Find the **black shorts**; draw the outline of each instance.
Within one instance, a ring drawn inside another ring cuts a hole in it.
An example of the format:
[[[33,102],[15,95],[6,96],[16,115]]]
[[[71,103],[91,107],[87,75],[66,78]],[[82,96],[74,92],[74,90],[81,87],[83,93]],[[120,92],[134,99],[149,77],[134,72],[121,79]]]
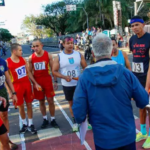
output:
[[[8,111],[8,108],[10,104],[9,105],[9,101],[7,93],[5,86],[4,88],[0,89],[0,96],[6,99],[7,104],[5,108],[4,107],[2,103],[0,106],[0,112],[4,112]]]
[[[63,86],[63,90],[65,95],[66,100],[68,101],[72,101],[73,100],[74,92],[75,92],[76,86],[70,87]]]
[[[4,127],[4,123],[1,127],[0,125],[0,135],[4,135],[3,134],[7,133],[7,130],[5,126]]]

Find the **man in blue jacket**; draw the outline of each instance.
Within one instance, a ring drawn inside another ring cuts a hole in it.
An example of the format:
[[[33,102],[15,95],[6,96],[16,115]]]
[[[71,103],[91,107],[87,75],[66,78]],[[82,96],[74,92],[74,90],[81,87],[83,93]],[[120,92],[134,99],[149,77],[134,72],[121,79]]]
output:
[[[135,141],[136,135],[134,118],[132,110],[131,99],[132,98],[135,100],[136,106],[142,109],[148,104],[148,95],[144,88],[141,85],[136,77],[128,70],[121,65],[116,63],[115,61],[111,60],[112,46],[112,42],[110,38],[103,34],[98,34],[93,40],[93,51],[96,59],[96,63],[87,67],[82,74],[79,79],[74,96],[73,109],[74,116],[78,124],[84,122],[88,113],[90,123],[93,127],[94,139],[96,150],[136,150]]]

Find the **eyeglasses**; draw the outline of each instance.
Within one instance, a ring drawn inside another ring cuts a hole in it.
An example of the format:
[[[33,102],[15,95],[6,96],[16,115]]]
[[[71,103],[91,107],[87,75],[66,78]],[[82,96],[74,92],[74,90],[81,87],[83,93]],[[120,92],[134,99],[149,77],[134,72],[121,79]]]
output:
[[[32,46],[32,48],[39,47],[39,45],[34,45],[36,46]]]

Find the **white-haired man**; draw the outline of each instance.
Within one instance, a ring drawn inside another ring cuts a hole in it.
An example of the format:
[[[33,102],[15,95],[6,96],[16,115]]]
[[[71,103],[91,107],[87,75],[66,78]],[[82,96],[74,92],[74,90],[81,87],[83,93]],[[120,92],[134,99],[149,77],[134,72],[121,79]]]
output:
[[[138,108],[144,108],[148,103],[148,95],[144,88],[141,85],[136,77],[127,69],[121,65],[111,59],[112,47],[112,42],[110,38],[103,34],[98,34],[93,40],[93,51],[96,59],[96,63],[87,67],[83,73],[80,77],[74,94],[73,105],[73,111],[75,119],[80,125],[85,120],[88,113],[90,123],[92,126],[94,135],[94,139],[96,150],[116,150],[120,149],[123,150],[136,150],[135,141],[136,136],[135,129],[135,125],[131,102],[132,97],[135,101]]]

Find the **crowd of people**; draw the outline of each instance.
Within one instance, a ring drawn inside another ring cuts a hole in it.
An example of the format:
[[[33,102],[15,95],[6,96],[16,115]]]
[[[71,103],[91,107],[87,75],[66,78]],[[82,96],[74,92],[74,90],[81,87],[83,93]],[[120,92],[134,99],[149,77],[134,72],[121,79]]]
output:
[[[32,103],[34,99],[39,100],[40,109],[43,119],[41,126],[42,129],[47,127],[50,123],[55,128],[59,127],[55,118],[55,107],[54,100],[55,92],[58,88],[58,78],[61,78],[61,82],[66,100],[68,101],[70,113],[72,117],[73,123],[72,130],[75,132],[79,131],[78,125],[85,121],[87,117],[93,129],[95,148],[97,150],[136,150],[136,143],[146,139],[143,145],[145,149],[150,148],[150,127],[148,135],[146,129],[146,112],[148,111],[150,117],[150,110],[147,106],[149,103],[148,93],[150,88],[150,68],[149,64],[150,34],[144,31],[144,22],[142,18],[138,16],[134,16],[131,20],[131,27],[135,35],[130,38],[129,43],[133,56],[132,69],[127,54],[118,49],[118,41],[114,38],[110,38],[104,34],[98,32],[102,32],[93,28],[93,33],[97,33],[93,36],[92,31],[83,32],[83,36],[88,34],[88,42],[83,40],[84,43],[92,44],[91,52],[95,61],[94,64],[87,66],[86,59],[89,56],[84,56],[78,51],[74,50],[76,43],[78,40],[68,36],[65,37],[61,42],[63,49],[53,61],[52,55],[43,49],[43,44],[38,38],[32,42],[32,48],[34,51],[30,57],[28,63],[22,56],[22,46],[16,43],[11,45],[11,57],[6,60],[6,61],[0,58],[0,101],[2,101],[0,108],[0,133],[1,149],[4,150],[16,149],[19,147],[9,140],[9,125],[8,116],[9,100],[7,94],[8,93],[13,102],[15,108],[18,108],[23,125],[19,132],[20,133],[24,133],[28,130],[32,135],[38,133],[33,123],[33,116]],[[140,108],[140,117],[141,131],[136,136],[136,129],[132,107],[131,100],[135,101],[137,107]],[[45,101],[45,96],[48,103],[50,119],[47,116]],[[26,104],[28,121],[26,120],[26,116],[24,108],[24,103]],[[33,89],[32,91],[31,81],[33,84]],[[83,68],[83,73],[81,73],[81,68]],[[52,72],[52,76],[50,73],[50,68]]]
[[[2,41],[0,41],[0,56],[6,56],[7,47],[7,43]]]

